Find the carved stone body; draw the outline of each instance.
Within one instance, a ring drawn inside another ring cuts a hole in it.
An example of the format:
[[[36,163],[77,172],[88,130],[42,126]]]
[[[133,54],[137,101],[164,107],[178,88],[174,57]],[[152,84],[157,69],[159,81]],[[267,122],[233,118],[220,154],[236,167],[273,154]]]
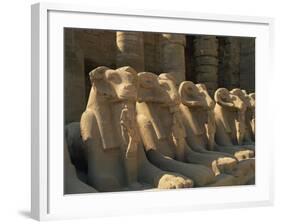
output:
[[[255,146],[243,145],[244,141],[245,131],[245,115],[246,107],[245,102],[235,95],[224,88],[220,88],[215,92],[215,97],[216,105],[214,109],[215,115],[216,124],[217,128],[215,138],[218,145],[223,146],[231,146],[235,145],[241,148],[252,149],[253,151]]]
[[[236,95],[246,104],[245,117],[245,129],[244,144],[254,145],[255,139],[255,93],[252,93],[248,95],[246,91],[244,90],[237,89],[233,89],[232,91],[234,95]]]
[[[181,83],[179,90],[179,94],[181,102],[180,107],[182,118],[180,123],[182,123],[185,129],[186,134],[185,138],[187,143],[186,147],[192,146],[188,150],[187,157],[188,161],[206,165],[212,168],[215,174],[225,173],[234,175],[239,183],[245,183],[253,176],[252,162],[238,162],[235,157],[228,153],[224,152],[210,151],[206,148],[215,146],[215,142],[213,138],[215,133],[215,126],[214,115],[210,108],[214,108],[214,103],[211,98],[207,98],[203,91],[207,91],[205,85],[201,84],[195,85],[192,82],[186,81]],[[176,93],[171,93],[171,90],[175,91],[176,89],[172,80],[166,80],[165,82],[168,86],[168,92],[171,97],[171,101],[174,102],[174,107],[179,104],[178,100],[175,102],[176,97],[172,97],[178,94]]]
[[[131,189],[143,189],[147,184],[153,187],[164,188],[176,188],[191,187],[193,184],[192,180],[176,174],[163,171],[153,165],[147,160],[139,138],[135,115],[135,103],[137,95],[137,86],[138,82],[136,72],[130,67],[122,67],[116,70],[113,70],[106,67],[98,67],[90,73],[92,85],[87,107],[81,118],[81,133],[88,155],[88,176],[89,184],[100,191],[113,191]]]
[[[213,99],[209,96],[207,89],[204,84],[197,84],[195,85],[191,82],[185,82],[185,84],[183,83],[180,90],[180,94],[184,96],[183,89],[184,84],[186,89],[190,88],[190,93],[189,100],[183,100],[183,104],[181,104],[181,108],[183,113],[184,120],[187,130],[188,134],[187,141],[193,150],[203,151],[203,152],[207,150],[223,152],[224,153],[229,153],[235,156],[239,160],[246,159],[254,157],[254,151],[247,149],[243,149],[240,147],[231,146],[227,147],[227,146],[222,147],[217,144],[215,140],[216,128],[215,114],[214,113],[215,103]]]
[[[251,128],[253,141],[255,141],[255,93],[251,93],[248,95],[250,99],[250,119],[249,117]]]
[[[137,110],[137,118],[143,143],[145,147],[148,158],[152,163],[165,170],[178,172],[194,180],[195,186],[203,186],[212,184],[217,185],[233,185],[236,179],[229,175],[223,175],[216,178],[215,175],[210,168],[215,169],[217,173],[220,173],[219,169],[221,164],[213,159],[202,153],[193,152],[187,145],[185,141],[186,132],[182,124],[180,112],[178,106],[180,100],[175,83],[171,75],[167,74],[162,74],[158,77],[152,73],[145,72],[138,74],[139,78],[139,82]],[[173,85],[169,85],[169,82],[173,82]],[[220,181],[216,182],[217,178]]]
[[[253,150],[255,149],[254,145],[252,129],[251,124],[251,119],[252,115],[251,104],[250,99],[245,90],[242,90],[238,88],[236,88],[232,90],[231,89],[230,93],[237,97],[243,102],[245,106],[242,110],[238,110],[238,124],[243,128],[243,132],[239,140],[238,136],[237,135],[239,145],[243,145]]]

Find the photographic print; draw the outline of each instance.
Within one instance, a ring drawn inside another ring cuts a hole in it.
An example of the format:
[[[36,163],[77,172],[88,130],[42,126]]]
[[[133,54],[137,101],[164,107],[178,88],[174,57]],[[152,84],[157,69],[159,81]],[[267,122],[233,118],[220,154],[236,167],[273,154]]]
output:
[[[72,194],[129,191],[148,191],[160,189],[170,189],[255,185],[255,37],[223,36],[106,30],[75,28],[64,28],[64,180],[64,194]]]

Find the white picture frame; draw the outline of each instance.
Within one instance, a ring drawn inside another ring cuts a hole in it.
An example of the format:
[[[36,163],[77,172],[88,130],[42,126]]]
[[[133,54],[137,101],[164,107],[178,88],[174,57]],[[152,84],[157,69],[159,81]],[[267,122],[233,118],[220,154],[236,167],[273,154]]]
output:
[[[103,9],[90,6],[39,3],[32,5],[32,156],[32,185],[31,212],[33,219],[42,220],[123,215],[129,214],[177,212],[195,209],[204,209],[232,207],[241,207],[265,205],[271,205],[273,201],[273,144],[270,140],[270,134],[264,131],[270,129],[270,108],[274,107],[268,99],[271,93],[270,81],[267,77],[272,75],[271,65],[273,44],[273,19],[269,18],[207,14],[186,12],[152,11],[117,9]],[[256,144],[256,184],[247,186],[171,190],[167,191],[104,193],[69,195],[63,195],[63,56],[63,27],[76,27],[118,30],[148,31],[182,33],[223,35],[256,37],[256,90],[257,98],[256,115],[257,119]]]

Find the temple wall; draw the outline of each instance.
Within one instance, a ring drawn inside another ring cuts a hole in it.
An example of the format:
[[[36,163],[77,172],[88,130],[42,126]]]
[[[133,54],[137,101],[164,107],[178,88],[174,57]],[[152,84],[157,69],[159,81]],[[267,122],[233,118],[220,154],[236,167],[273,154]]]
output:
[[[195,82],[198,83],[204,83],[206,86],[208,90],[210,95],[212,96],[217,88],[218,88],[218,39],[214,36],[196,36],[193,41],[194,49],[193,53],[195,70],[195,77],[196,75]]]
[[[144,61],[145,71],[151,72],[156,74],[160,74],[162,70],[160,61],[161,47],[160,41],[161,37],[161,34],[149,33],[144,33]]]
[[[84,57],[84,53],[77,43],[77,39],[73,30],[65,30],[65,34],[64,38],[65,44],[64,58],[65,56],[64,71],[64,101],[65,123],[68,123],[72,121],[76,121],[81,114],[84,110],[85,106],[85,78]]]
[[[240,39],[241,52],[240,57],[240,87],[243,89],[247,90],[247,92],[254,92],[255,90],[255,39],[253,38],[249,38],[245,37]]]
[[[238,37],[224,37],[220,38],[220,55],[219,59],[220,63],[219,76],[219,86],[222,87],[229,88],[227,89],[232,89],[236,87],[240,87],[240,47],[241,49],[240,42],[240,38]]]
[[[160,43],[161,47],[160,48],[160,58],[161,72],[169,73],[173,75],[175,77],[176,85],[178,85],[183,81],[185,80],[185,50],[186,40],[185,35],[179,34],[162,34],[161,36]]]

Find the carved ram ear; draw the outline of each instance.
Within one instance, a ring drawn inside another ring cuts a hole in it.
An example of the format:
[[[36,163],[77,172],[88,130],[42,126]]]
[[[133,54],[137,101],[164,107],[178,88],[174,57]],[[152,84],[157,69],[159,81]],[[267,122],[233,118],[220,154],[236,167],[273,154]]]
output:
[[[90,72],[89,74],[92,85],[95,90],[95,92],[104,97],[110,98],[114,98],[115,96],[115,94],[108,82],[107,80],[107,76],[110,72],[114,72],[116,70],[113,70],[105,66],[100,66]]]
[[[230,92],[225,88],[220,88],[218,89],[217,89],[214,95],[214,99],[217,103],[221,104],[225,103],[225,101],[228,97],[229,99],[229,96]]]
[[[96,80],[100,80],[104,78],[105,74],[106,71],[110,69],[109,68],[105,66],[101,66],[99,67],[98,67],[90,72],[89,74],[91,82],[92,83],[96,81]]]
[[[180,84],[178,92],[180,96],[182,103],[186,105],[187,106],[192,106],[191,102],[196,101],[202,101],[203,99],[203,98],[200,92],[196,86],[192,81],[184,81]]]
[[[247,94],[244,93],[241,89],[237,88],[230,90],[230,93],[239,98],[234,101],[235,106],[239,109],[247,109],[244,107],[249,107],[250,105],[250,100]]]
[[[193,82],[189,81],[184,81],[180,84],[179,89],[179,94],[182,99],[184,99],[186,96],[186,91],[188,90],[192,91],[194,84]]]

